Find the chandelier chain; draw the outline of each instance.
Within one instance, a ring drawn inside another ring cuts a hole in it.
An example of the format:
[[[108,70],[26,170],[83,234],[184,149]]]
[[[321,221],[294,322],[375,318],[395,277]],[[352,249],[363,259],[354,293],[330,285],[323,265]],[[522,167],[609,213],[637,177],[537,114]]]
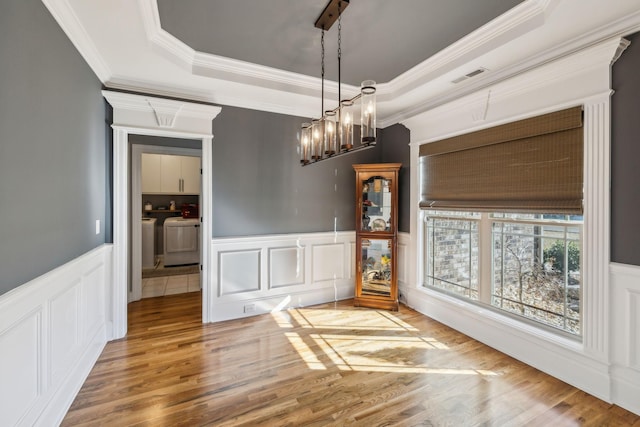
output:
[[[338,27],[338,58],[340,61],[341,55],[341,18],[340,5],[339,8]]]
[[[341,8],[342,2],[340,1],[338,5],[338,105],[340,105],[341,99]]]
[[[323,27],[321,35],[321,78],[322,82],[321,99],[321,112],[320,117],[324,116],[324,87],[325,65],[325,46],[324,39],[325,31]]]

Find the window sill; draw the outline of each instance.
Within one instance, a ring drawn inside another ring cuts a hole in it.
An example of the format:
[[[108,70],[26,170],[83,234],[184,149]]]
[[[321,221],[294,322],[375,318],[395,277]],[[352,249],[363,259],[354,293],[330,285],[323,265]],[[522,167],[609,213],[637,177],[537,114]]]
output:
[[[458,310],[463,310],[465,315],[471,320],[487,324],[496,328],[507,334],[517,334],[526,337],[533,337],[537,339],[563,348],[584,355],[584,347],[581,337],[574,337],[560,330],[556,331],[551,327],[535,324],[534,321],[528,321],[507,313],[503,313],[498,310],[473,301],[464,300],[447,294],[434,289],[418,286],[417,289],[420,293],[429,297],[435,299],[451,308]]]

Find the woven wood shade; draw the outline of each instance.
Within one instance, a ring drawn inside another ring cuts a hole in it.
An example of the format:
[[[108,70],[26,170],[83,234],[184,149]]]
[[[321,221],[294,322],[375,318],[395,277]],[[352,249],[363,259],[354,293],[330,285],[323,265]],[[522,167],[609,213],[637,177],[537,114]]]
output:
[[[422,175],[422,191],[420,207],[429,209],[582,214],[583,188],[583,146],[582,107],[575,107],[570,109],[543,115],[422,145],[420,149],[420,168]]]

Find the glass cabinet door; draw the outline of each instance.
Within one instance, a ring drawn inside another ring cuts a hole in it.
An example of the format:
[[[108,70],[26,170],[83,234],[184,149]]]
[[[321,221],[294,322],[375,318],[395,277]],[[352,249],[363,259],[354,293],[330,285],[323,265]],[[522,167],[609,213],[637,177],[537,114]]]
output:
[[[360,296],[367,296],[390,297],[392,289],[392,270],[393,238],[360,238],[361,282]]]
[[[392,180],[379,176],[374,176],[361,182],[362,187],[362,191],[360,231],[369,232],[386,232],[390,231],[392,222]]]

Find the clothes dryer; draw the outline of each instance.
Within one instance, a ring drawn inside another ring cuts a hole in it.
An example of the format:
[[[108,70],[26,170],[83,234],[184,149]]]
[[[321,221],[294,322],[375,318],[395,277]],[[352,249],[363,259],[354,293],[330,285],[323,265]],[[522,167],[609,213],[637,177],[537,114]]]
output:
[[[178,217],[176,218],[167,218],[164,222],[163,230],[164,232],[164,266],[172,266],[179,265],[196,264],[200,262],[200,224],[198,219],[187,219]]]

